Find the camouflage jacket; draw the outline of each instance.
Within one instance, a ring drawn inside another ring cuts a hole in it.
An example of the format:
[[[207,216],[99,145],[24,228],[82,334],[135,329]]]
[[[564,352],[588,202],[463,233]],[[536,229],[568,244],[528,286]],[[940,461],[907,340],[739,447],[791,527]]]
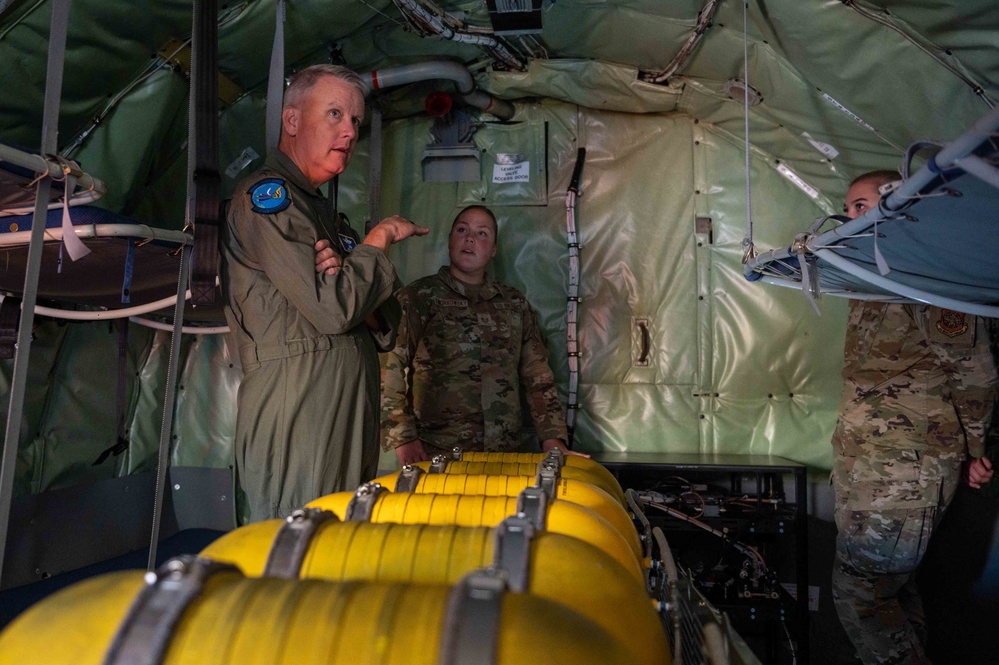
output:
[[[991,351],[985,321],[978,317],[924,305],[909,305],[851,301],[845,349],[844,388],[833,444],[836,453],[848,457],[861,457],[885,448],[923,451],[932,450],[938,455],[982,456],[996,393],[997,374]]]
[[[521,400],[524,395],[540,441],[552,438],[566,439],[564,416],[551,369],[548,365],[548,352],[533,310],[520,291],[487,279],[474,301],[467,296],[464,285],[452,277],[444,265],[437,274],[417,280],[397,294],[404,312],[394,350],[382,355],[382,448],[389,450],[416,439],[440,450],[460,446],[465,450],[509,451],[520,447],[522,424]]]

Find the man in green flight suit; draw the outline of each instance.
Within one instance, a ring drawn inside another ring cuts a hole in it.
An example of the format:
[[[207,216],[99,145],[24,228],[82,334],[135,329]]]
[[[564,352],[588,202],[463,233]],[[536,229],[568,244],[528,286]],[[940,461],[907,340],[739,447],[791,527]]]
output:
[[[456,215],[449,237],[449,265],[398,292],[403,315],[395,348],[382,357],[382,414],[383,448],[394,449],[401,464],[409,464],[458,447],[466,451],[515,451],[521,444],[521,396],[525,397],[543,453],[556,448],[568,453],[565,421],[552,371],[548,365],[548,352],[533,309],[520,291],[487,278],[486,266],[497,250],[497,226],[494,214],[486,207],[473,204]]]
[[[361,242],[318,188],[346,169],[356,144],[364,109],[362,80],[348,68],[317,64],[295,74],[285,94],[280,144],[259,170],[236,187],[221,238],[221,278],[232,347],[239,355],[244,375],[238,391],[235,449],[237,475],[243,492],[238,508],[240,523],[290,515],[293,510],[322,495],[355,487],[376,472],[378,449],[379,350],[391,348],[401,311],[392,295],[399,285],[396,272],[387,255],[390,244],[430,231],[396,215],[379,222]]]

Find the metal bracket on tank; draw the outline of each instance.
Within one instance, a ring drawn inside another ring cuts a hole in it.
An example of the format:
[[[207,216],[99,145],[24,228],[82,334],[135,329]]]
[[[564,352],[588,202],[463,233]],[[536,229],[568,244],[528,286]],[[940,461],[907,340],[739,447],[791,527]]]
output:
[[[562,450],[557,448],[553,448],[549,450],[544,461],[550,460],[554,460],[557,464],[558,468],[561,468],[565,466],[565,455]]]
[[[186,555],[169,560],[154,572],[148,572],[145,576],[146,585],[136,597],[119,627],[103,660],[103,665],[159,665],[163,661],[175,628],[187,608],[201,593],[210,576],[222,572],[240,572],[236,566],[190,555]]]
[[[551,457],[547,457],[538,464],[535,480],[535,485],[541,488],[547,494],[549,498],[555,498],[557,488],[560,478],[560,467],[555,459]]]
[[[421,467],[414,465],[403,465],[397,477],[395,492],[414,492],[418,484],[420,476],[425,473]]]
[[[494,567],[506,572],[510,590],[519,593],[528,591],[531,543],[535,535],[536,530],[535,525],[528,517],[520,514],[505,519],[496,527],[494,549]]]
[[[462,461],[463,456],[463,452],[461,446],[453,446],[451,453],[451,461]]]
[[[292,579],[298,578],[305,557],[310,547],[313,538],[322,524],[328,521],[339,521],[338,517],[330,511],[317,508],[296,509],[286,520],[274,538],[263,572],[264,576]]]
[[[389,490],[378,483],[367,482],[359,486],[354,495],[349,502],[345,512],[345,521],[370,521],[374,506],[380,495]]]
[[[517,515],[522,516],[531,521],[537,530],[542,530],[546,529],[547,504],[550,497],[541,487],[535,486],[524,488],[517,497]]]
[[[444,473],[447,467],[449,461],[447,456],[442,454],[433,455],[428,473]]]
[[[491,567],[473,571],[462,578],[452,589],[448,599],[440,645],[438,665],[493,665],[495,661],[503,597],[507,589],[507,579],[504,572]]]

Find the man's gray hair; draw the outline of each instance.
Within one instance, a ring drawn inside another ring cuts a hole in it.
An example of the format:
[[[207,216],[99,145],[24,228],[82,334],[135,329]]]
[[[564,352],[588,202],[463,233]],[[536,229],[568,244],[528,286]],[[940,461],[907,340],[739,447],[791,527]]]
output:
[[[298,106],[306,92],[320,79],[328,76],[336,78],[356,87],[363,95],[367,92],[362,77],[354,71],[344,66],[331,64],[317,64],[308,67],[294,74],[291,78],[290,84],[285,91],[283,107]]]

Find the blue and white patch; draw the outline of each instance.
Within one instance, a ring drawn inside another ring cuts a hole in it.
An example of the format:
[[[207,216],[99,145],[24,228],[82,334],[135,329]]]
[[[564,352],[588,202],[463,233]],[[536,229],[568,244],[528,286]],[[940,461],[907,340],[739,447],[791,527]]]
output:
[[[260,181],[251,186],[247,193],[251,196],[252,210],[259,213],[276,213],[284,210],[289,207],[291,201],[285,181],[277,178],[268,178]]]
[[[342,234],[338,234],[342,246],[345,252],[350,253],[356,246],[356,242],[352,236]]]

